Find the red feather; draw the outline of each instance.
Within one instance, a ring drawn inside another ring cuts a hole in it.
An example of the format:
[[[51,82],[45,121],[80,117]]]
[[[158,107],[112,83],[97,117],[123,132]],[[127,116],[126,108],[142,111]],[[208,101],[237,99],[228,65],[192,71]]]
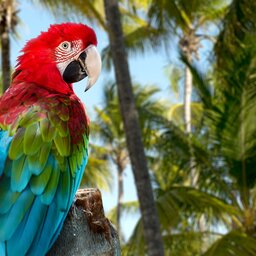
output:
[[[29,110],[29,106],[36,105],[49,112],[55,112],[57,116],[60,116],[60,118],[67,116],[68,118],[68,126],[70,133],[71,139],[72,144],[76,144],[82,142],[84,137],[82,137],[86,132],[88,136],[89,120],[85,112],[83,105],[79,99],[75,94],[70,95],[66,95],[60,94],[43,87],[39,87],[33,84],[27,84],[23,86],[18,85],[14,86],[3,95],[0,101],[0,123],[7,126],[14,125],[15,121],[19,119],[17,118]]]

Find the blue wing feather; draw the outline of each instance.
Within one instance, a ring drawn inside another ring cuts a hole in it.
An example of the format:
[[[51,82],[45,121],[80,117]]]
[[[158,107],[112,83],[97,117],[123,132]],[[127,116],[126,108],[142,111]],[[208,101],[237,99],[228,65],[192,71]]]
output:
[[[8,154],[10,143],[12,139],[13,138],[9,136],[7,131],[2,131],[0,127],[0,130],[0,162],[0,178],[2,174],[4,169],[6,159]]]
[[[85,166],[88,158],[86,149],[82,163],[77,164],[76,176],[72,176],[71,168],[69,165],[69,161],[65,161],[65,169],[61,168],[53,154],[49,154],[46,166],[50,164],[52,168],[49,181],[45,183],[44,188],[40,188],[38,193],[34,193],[33,188],[31,191],[31,172],[29,172],[31,165],[27,164],[27,158],[18,168],[20,173],[12,189],[11,183],[12,177],[12,172],[16,170],[13,166],[14,162],[18,160],[10,160],[8,157],[8,151],[13,137],[9,136],[7,131],[0,131],[0,190],[0,256],[23,256],[27,255],[34,256],[41,256],[45,255],[57,238],[60,232],[68,211],[71,206],[75,193],[78,188],[81,181]],[[47,189],[48,188],[55,188],[56,189]]]
[[[6,256],[5,242],[0,242],[0,255],[2,256]]]
[[[19,192],[23,191],[26,187],[30,179],[31,175],[31,173],[28,164],[27,157],[25,156],[21,156],[20,158],[15,160],[12,164],[11,179],[11,185],[12,191],[16,191]]]
[[[23,255],[27,252],[31,245],[37,233],[39,228],[43,221],[46,214],[47,209],[46,205],[42,204],[39,197],[37,197],[33,203],[33,204],[30,209],[26,214],[16,231],[7,244],[7,250],[10,255]]]
[[[19,194],[20,193],[11,191],[10,186],[10,179],[7,177],[3,177],[1,178],[0,195],[0,217],[2,213],[3,214],[4,214],[8,212],[12,206],[16,201],[19,196]]]
[[[77,190],[78,189],[81,182],[85,167],[88,161],[88,156],[84,158],[82,163],[80,169],[77,170],[77,174],[78,174],[72,181],[73,183],[72,188],[72,192],[71,192],[73,196],[71,197],[70,198],[69,204],[68,208],[70,208],[72,204],[73,200],[74,197]],[[64,217],[65,218],[62,218],[61,222],[58,227],[58,228],[55,232],[53,236],[50,245],[49,243],[49,248],[51,248],[53,244],[56,240],[60,232],[64,222],[67,214],[68,213],[67,211]]]
[[[0,215],[0,241],[2,241],[9,240],[24,217],[27,211],[28,211],[32,204],[34,199],[34,195],[29,188],[26,188],[22,193],[21,192],[19,197],[13,205],[9,212],[5,214]]]

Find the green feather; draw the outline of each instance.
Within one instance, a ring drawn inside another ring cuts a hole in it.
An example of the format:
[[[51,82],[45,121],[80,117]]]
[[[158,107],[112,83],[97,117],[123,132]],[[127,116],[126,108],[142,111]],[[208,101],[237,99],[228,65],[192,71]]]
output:
[[[51,150],[52,143],[44,143],[40,149],[36,154],[28,156],[28,161],[29,167],[32,172],[32,174],[39,175],[45,166],[50,152]]]
[[[65,137],[65,136],[69,135],[68,125],[67,122],[64,122],[60,120],[59,124],[56,126],[57,130],[59,133],[61,137]]]
[[[59,133],[61,137],[64,137],[68,135],[69,133],[68,127],[68,123],[66,121],[62,121],[59,116],[55,113],[51,113],[47,116],[49,116],[49,118],[51,125],[52,125],[56,128]]]
[[[48,142],[52,141],[54,138],[56,134],[56,130],[54,126],[48,121],[50,120],[44,119],[40,121],[40,130],[42,135],[43,141]]]
[[[71,156],[73,157],[69,157],[69,164],[72,175],[72,177],[74,177],[74,173],[75,174],[77,170],[76,155]]]
[[[65,171],[67,172],[62,172],[60,176],[60,179],[58,187],[57,195],[57,205],[59,209],[63,211],[67,211],[69,206],[70,194],[71,193],[70,189],[71,183],[71,179],[69,170]]]
[[[44,144],[41,148],[39,153],[39,157],[38,162],[39,162],[41,166],[45,165],[49,156],[52,146],[52,143],[44,143]]]
[[[28,112],[23,116],[20,119],[19,125],[22,127],[27,127],[37,122],[42,119],[42,118],[46,116],[47,115],[43,115],[43,114],[37,111],[40,111],[36,108],[32,108],[34,109]]]
[[[78,152],[77,155],[77,163],[78,165],[82,164],[84,153],[85,155],[85,152],[81,153],[83,152]],[[87,155],[87,152],[86,153]]]
[[[55,138],[54,139],[54,140],[57,150],[61,156],[69,156],[70,154],[70,137],[69,135],[65,137],[61,137],[60,134],[57,133]]]
[[[35,176],[35,175],[31,177],[30,185],[31,189],[34,194],[39,195],[43,193],[49,181],[49,179],[51,175],[53,168],[53,164],[51,160],[49,159],[44,169],[40,174],[41,175]]]
[[[61,120],[56,113],[52,111],[53,112],[49,112],[48,115],[49,119],[51,124],[56,127],[58,126],[60,122],[62,122]]]
[[[49,181],[44,192],[41,196],[41,199],[42,203],[49,205],[52,201],[56,192],[58,185],[60,173],[60,168],[59,170],[58,164],[55,164],[55,166],[53,170]]]
[[[59,118],[63,121],[68,121],[70,117],[69,115],[69,111],[68,107],[62,104],[63,105],[59,105],[59,109],[60,109],[57,114],[58,114]]]
[[[18,129],[10,145],[9,152],[9,158],[13,160],[17,159],[24,153],[23,148],[23,143],[24,139],[25,129],[19,128],[21,129]]]
[[[88,148],[89,140],[88,136],[86,135],[83,136],[84,146],[86,148]]]
[[[21,192],[27,185],[31,176],[31,174],[28,165],[27,159],[25,155],[23,155],[18,159],[13,161],[12,165],[11,176],[11,187],[12,191],[14,191]]]
[[[39,150],[42,145],[42,137],[40,131],[39,123],[35,123],[26,128],[26,129],[24,137],[24,153],[28,155],[32,155],[34,154]]]

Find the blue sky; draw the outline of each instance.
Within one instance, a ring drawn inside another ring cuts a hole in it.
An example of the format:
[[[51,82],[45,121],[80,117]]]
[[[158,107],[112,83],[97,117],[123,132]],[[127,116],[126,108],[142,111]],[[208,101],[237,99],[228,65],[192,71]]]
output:
[[[63,22],[67,21],[60,18],[57,19],[41,6],[31,4],[30,1],[21,1],[19,16],[22,23],[18,28],[19,39],[12,39],[11,49],[11,62],[13,67],[15,66],[17,57],[19,56],[19,52],[27,41],[36,36],[42,31],[46,31],[50,24]],[[168,90],[168,80],[164,73],[164,68],[170,61],[170,59],[163,51],[147,53],[146,55],[133,57],[129,60],[131,74],[133,81],[138,82],[145,85],[150,84],[157,84],[164,90],[162,91]],[[87,81],[82,81],[74,85],[75,92],[78,96],[85,104],[91,120],[93,120],[94,116],[93,107],[101,105],[101,99],[104,81],[114,79],[113,72],[109,72],[103,71],[96,85],[86,93],[83,92]],[[137,199],[132,172],[130,168],[127,168],[124,175],[124,193],[125,191],[124,201],[129,201]],[[117,195],[116,185],[114,185],[112,192],[108,192],[102,191],[104,208],[106,212],[110,209],[115,206]],[[123,226],[124,234],[126,238],[130,235],[136,222],[138,216],[136,217],[123,216]],[[97,31],[98,41],[98,47],[101,51],[108,43],[108,39],[106,34],[95,27],[93,28]],[[87,24],[86,19],[80,21]],[[163,97],[160,94],[159,97]]]

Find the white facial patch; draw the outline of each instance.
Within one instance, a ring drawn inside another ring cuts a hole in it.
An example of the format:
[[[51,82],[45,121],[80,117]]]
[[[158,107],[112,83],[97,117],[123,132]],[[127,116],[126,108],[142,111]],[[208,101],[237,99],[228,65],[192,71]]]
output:
[[[56,59],[57,67],[59,70],[62,76],[65,70],[65,69],[70,63],[78,58],[82,51],[82,47],[83,45],[82,40],[75,40],[77,41],[67,42],[63,42],[57,47],[55,51],[55,55]],[[63,44],[65,44],[66,43],[70,43],[70,47],[64,48],[63,49]]]

